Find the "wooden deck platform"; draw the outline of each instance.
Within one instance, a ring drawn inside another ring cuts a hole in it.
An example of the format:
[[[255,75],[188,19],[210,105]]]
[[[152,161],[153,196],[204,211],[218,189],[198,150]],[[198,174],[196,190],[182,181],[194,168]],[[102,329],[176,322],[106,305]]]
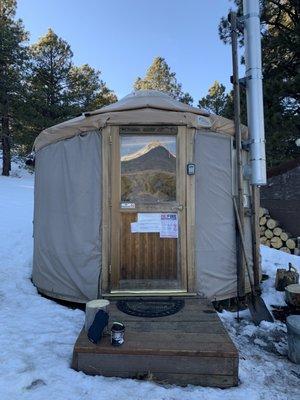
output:
[[[160,382],[181,385],[189,384],[220,387],[224,388],[238,385],[238,352],[230,338],[221,321],[211,304],[204,300],[194,298],[185,300],[185,307],[175,315],[157,318],[145,318],[130,316],[119,311],[113,301],[109,306],[110,322],[116,321],[123,322],[126,328],[125,337],[125,343],[119,347],[110,346],[110,336],[104,336],[98,345],[91,343],[82,329],[74,347],[72,366],[75,370],[91,375],[113,376],[127,378],[151,379]]]

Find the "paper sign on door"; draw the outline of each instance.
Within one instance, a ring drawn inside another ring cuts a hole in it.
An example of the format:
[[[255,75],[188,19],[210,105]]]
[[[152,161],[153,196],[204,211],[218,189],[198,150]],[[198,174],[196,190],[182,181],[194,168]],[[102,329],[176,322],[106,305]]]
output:
[[[160,237],[163,238],[178,238],[178,217],[176,213],[165,213],[161,214],[161,226]]]
[[[178,217],[176,213],[138,213],[138,218],[137,222],[131,223],[131,233],[160,233],[160,238],[178,238]]]

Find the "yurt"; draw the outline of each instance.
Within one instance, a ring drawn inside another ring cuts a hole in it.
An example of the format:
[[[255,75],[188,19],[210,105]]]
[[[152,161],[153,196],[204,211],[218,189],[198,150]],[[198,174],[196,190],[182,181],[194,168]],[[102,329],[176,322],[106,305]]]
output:
[[[186,105],[161,92],[148,90],[135,92],[115,103],[44,130],[35,140],[35,185],[33,282],[41,293],[55,298],[82,303],[94,298],[132,296],[201,296],[215,301],[237,296],[237,232],[233,198],[237,193],[235,153],[234,123],[222,117],[209,114],[204,110]],[[243,194],[245,211],[244,233],[250,266],[252,261],[251,215],[246,212],[251,203],[249,183],[245,177]],[[243,156],[245,171],[249,153],[245,150]],[[247,128],[242,126],[242,138],[247,139]],[[246,293],[250,289],[246,283]]]

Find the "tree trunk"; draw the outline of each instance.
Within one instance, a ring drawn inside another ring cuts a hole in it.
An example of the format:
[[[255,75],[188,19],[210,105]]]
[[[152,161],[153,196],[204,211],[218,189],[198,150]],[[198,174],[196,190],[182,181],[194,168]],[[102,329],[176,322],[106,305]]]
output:
[[[274,236],[274,237],[270,239],[272,240],[270,242],[272,247],[276,249],[281,249],[279,248],[283,247],[283,243],[281,239],[279,238],[281,237]]]
[[[267,239],[268,241],[267,237],[263,236],[261,236],[260,239],[260,243],[264,245],[267,245]]]
[[[274,236],[272,231],[269,229],[268,229],[264,232],[264,236],[265,236],[269,239],[270,239]]]
[[[8,102],[7,98],[6,97],[4,101],[3,114],[1,124],[2,136],[1,138],[3,154],[3,162],[2,175],[7,176],[9,176],[9,174],[11,167],[10,141],[9,123]]]
[[[274,228],[273,232],[274,236],[280,236],[282,233],[282,229],[279,227],[275,227],[277,228]]]
[[[291,250],[289,248],[285,247],[281,247],[279,250],[290,254],[291,252]]]
[[[267,220],[266,224],[268,228],[272,230],[273,229],[279,225],[277,220],[276,222],[275,220],[271,218]]]
[[[287,247],[291,250],[295,249],[296,245],[295,241],[292,239],[288,239],[286,242],[286,247]]]
[[[254,288],[256,293],[260,293],[260,268],[261,264],[260,257],[260,231],[261,227],[259,226],[260,194],[260,190],[258,186],[254,185],[249,185],[252,196],[252,201],[251,205],[252,213],[252,245],[253,267],[253,278]]]
[[[286,232],[282,232],[280,235],[281,240],[286,241],[290,238],[289,237],[287,233]]]
[[[263,217],[264,216],[269,216],[269,212],[266,208],[260,207],[259,210],[259,218]]]
[[[267,220],[268,219],[264,216],[265,217],[261,217],[259,220],[259,224],[260,226],[264,226],[266,224]]]

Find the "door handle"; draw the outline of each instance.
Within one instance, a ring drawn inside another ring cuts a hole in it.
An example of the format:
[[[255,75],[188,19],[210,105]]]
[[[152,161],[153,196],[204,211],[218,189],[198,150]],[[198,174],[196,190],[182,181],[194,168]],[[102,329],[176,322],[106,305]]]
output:
[[[185,208],[184,207],[183,205],[177,205],[179,206],[174,206],[173,205],[172,210],[176,210],[181,211]]]

